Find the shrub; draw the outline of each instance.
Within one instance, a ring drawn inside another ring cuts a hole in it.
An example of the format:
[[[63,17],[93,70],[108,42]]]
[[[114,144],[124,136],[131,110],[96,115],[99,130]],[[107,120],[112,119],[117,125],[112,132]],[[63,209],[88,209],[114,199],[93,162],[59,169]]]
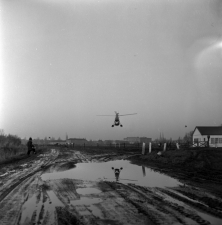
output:
[[[25,152],[26,150],[25,146],[21,145],[21,140],[18,136],[9,134],[10,135],[6,135],[2,132],[1,131],[0,138],[0,160],[1,162],[11,158],[17,155],[19,155]]]

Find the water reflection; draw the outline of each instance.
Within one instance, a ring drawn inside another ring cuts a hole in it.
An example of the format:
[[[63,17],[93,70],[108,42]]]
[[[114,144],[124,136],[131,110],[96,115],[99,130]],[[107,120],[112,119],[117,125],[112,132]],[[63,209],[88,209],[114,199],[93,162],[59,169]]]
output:
[[[118,179],[118,182],[125,183],[133,183],[144,186],[151,187],[166,187],[164,186],[173,187],[182,184],[177,180],[168,176],[152,170],[144,166],[141,173],[141,166],[136,165],[131,163],[127,160],[115,160],[117,161],[112,161],[100,163],[80,163],[76,165],[76,168],[62,172],[48,173],[42,175],[42,180],[55,179],[61,179],[65,178],[85,180],[94,181],[102,180],[113,181]],[[121,176],[117,177],[113,175],[113,170],[109,169],[113,167],[114,168],[123,168],[121,171]]]
[[[147,176],[146,175],[146,171],[144,166],[142,166],[142,169],[143,177]]]
[[[120,171],[124,168],[121,167],[120,169],[116,168],[114,169],[114,167],[112,167],[112,170],[114,170],[114,172],[116,180],[116,181],[120,181],[119,180]]]

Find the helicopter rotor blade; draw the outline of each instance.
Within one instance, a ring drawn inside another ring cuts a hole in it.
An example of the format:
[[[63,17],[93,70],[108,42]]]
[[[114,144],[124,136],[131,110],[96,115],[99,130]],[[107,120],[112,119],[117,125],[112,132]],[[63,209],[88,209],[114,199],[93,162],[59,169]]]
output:
[[[125,116],[132,115],[136,115],[138,113],[134,113],[132,114],[128,114],[118,115],[121,116]]]
[[[116,116],[114,115],[95,115],[98,116]]]

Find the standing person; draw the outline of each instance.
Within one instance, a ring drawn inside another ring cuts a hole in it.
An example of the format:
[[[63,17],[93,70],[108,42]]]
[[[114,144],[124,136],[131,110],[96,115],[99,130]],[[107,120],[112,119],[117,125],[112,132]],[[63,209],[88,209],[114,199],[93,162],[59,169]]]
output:
[[[35,154],[36,154],[34,146],[32,143],[32,138],[30,137],[28,142],[27,143],[28,150],[27,155],[30,155],[30,152],[33,151],[34,153]]]

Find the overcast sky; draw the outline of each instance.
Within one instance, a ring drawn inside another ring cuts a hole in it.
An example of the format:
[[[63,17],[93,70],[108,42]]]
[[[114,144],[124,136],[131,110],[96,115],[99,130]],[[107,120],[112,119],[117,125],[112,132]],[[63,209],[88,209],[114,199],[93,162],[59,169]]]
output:
[[[0,35],[1,45],[0,74],[1,78],[0,95],[0,129],[4,129],[5,134],[15,134],[21,137],[30,137],[37,138],[52,137],[65,139],[66,132],[70,138],[103,139],[122,139],[126,137],[142,136],[158,138],[161,132],[168,138],[177,138],[192,130],[197,126],[216,126],[222,123],[222,1],[212,0],[104,0],[100,1],[88,0],[0,0]],[[99,117],[95,115],[103,114],[114,115],[115,110],[121,114],[138,113],[137,115],[121,117],[122,128],[118,127],[112,128],[114,117]]]

